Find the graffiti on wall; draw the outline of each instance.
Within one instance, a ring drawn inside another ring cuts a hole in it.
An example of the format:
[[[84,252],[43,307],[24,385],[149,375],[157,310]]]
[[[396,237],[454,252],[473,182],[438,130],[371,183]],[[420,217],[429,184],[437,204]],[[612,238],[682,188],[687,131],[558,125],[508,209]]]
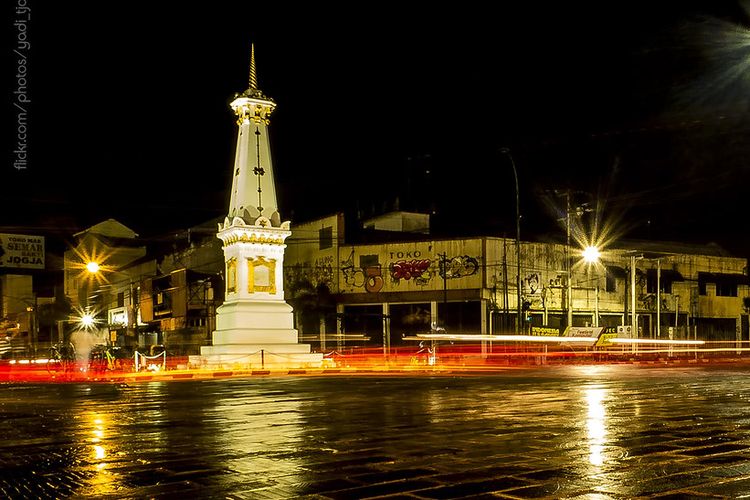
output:
[[[525,295],[535,295],[541,293],[542,288],[541,279],[541,273],[528,273],[523,279],[523,287]]]
[[[351,290],[361,288],[370,293],[376,293],[382,290],[387,276],[391,285],[398,286],[402,283],[411,283],[421,287],[428,286],[436,275],[448,279],[461,278],[477,274],[479,267],[478,259],[467,255],[446,258],[442,266],[443,259],[425,258],[420,250],[390,252],[391,261],[386,265],[379,262],[379,255],[360,255],[355,258],[355,252],[353,248],[346,259],[340,261],[343,286]]]
[[[440,272],[441,277],[445,279],[461,278],[475,274],[480,267],[476,258],[465,255],[445,259],[445,263]]]
[[[384,282],[381,265],[379,264],[377,255],[361,255],[359,266],[355,266],[354,259],[354,250],[353,248],[346,260],[341,261],[341,269],[344,279],[344,283],[349,286],[360,288],[364,288],[368,293],[377,293],[383,288]]]
[[[312,270],[312,277],[315,285],[326,284],[331,290],[334,279],[334,256],[324,256],[315,260]]]
[[[364,274],[362,269],[354,266],[354,251],[353,249],[346,260],[341,261],[341,268],[344,278],[344,283],[347,285],[357,287],[363,287],[364,283]]]
[[[323,285],[333,290],[334,276],[334,260],[332,256],[326,256],[316,259],[314,263],[306,262],[298,263],[285,268],[285,287],[291,291],[302,286],[310,286],[313,288]]]
[[[390,273],[393,284],[397,284],[402,280],[412,280],[415,284],[423,286],[428,284],[432,276],[429,270],[431,263],[430,259],[413,259],[411,260],[398,260],[390,264]]]
[[[648,293],[648,294],[640,296],[639,299],[641,302],[644,309],[651,311],[655,311],[656,307],[657,299],[656,294],[652,293]],[[666,311],[669,310],[667,299],[666,297],[661,297],[661,306],[660,310]]]

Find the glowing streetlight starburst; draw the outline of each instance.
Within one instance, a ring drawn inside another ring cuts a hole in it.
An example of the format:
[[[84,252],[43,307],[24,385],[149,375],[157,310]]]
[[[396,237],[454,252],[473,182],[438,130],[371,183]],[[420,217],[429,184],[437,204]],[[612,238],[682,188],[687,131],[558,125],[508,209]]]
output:
[[[80,330],[84,330],[88,331],[96,329],[100,320],[96,318],[97,311],[88,308],[82,309],[84,308],[77,307],[74,314],[71,316],[71,320],[75,322]]]
[[[582,252],[582,256],[585,262],[590,264],[597,263],[601,257],[601,253],[597,246],[593,245],[588,245]]]
[[[66,264],[71,268],[79,271],[78,278],[86,282],[93,283],[100,285],[108,283],[108,274],[115,269],[106,264],[111,255],[98,250],[95,248],[90,249],[73,249],[76,257]]]
[[[614,242],[629,230],[632,224],[626,223],[624,219],[627,209],[620,207],[616,210],[606,210],[607,201],[609,197],[606,192],[600,193],[593,197],[587,199],[591,200],[581,206],[572,201],[568,207],[567,197],[556,192],[556,196],[546,196],[545,200],[551,213],[562,227],[563,231],[570,231],[570,243],[573,248],[579,248],[578,259],[571,265],[572,269],[580,271],[584,266],[587,271],[596,268],[600,269],[604,267],[603,261],[608,261],[607,249],[613,247]],[[598,255],[594,252],[588,248],[594,248],[598,249]]]
[[[83,315],[80,319],[80,324],[86,328],[91,328],[95,324],[95,320],[93,316],[88,313]]]

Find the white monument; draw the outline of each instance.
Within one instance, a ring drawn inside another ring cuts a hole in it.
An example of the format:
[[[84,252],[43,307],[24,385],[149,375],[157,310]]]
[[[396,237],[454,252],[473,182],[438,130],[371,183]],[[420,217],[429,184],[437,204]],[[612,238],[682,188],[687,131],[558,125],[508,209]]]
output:
[[[225,302],[217,309],[216,328],[212,335],[212,346],[201,347],[201,355],[208,366],[244,368],[316,367],[322,365],[322,353],[311,353],[309,344],[299,344],[297,330],[293,328],[292,307],[284,301],[283,276],[284,240],[291,235],[289,220],[282,223],[277,205],[268,135],[269,118],[276,104],[258,89],[253,46],[251,53],[249,88],[236,96],[230,105],[236,115],[239,127],[229,211],[217,234],[223,242],[226,291]]]

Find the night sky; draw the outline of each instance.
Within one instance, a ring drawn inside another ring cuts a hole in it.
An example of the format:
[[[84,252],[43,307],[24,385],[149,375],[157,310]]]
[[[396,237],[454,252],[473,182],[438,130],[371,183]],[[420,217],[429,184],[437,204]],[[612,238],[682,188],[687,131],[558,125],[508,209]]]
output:
[[[563,200],[553,190],[572,190],[574,205],[588,203],[624,237],[720,244],[740,256],[750,255],[747,198],[750,175],[750,58],[749,12],[739,2],[651,1],[599,2],[599,6],[517,1],[520,6],[466,2],[445,7],[391,3],[328,7],[316,4],[269,9],[266,2],[44,2],[32,0],[29,27],[30,136],[28,169],[17,173],[12,166],[16,121],[12,93],[17,80],[6,70],[6,160],[1,171],[0,226],[7,232],[33,232],[38,225],[74,232],[106,218],[115,217],[146,237],[167,234],[222,215],[227,208],[236,129],[228,101],[247,86],[250,43],[255,43],[259,87],[278,104],[270,126],[281,215],[297,222],[339,211],[369,215],[393,206],[397,197],[400,209],[433,211],[436,228],[455,234],[515,235],[515,197],[511,161],[498,150],[508,146],[521,178],[522,238],[561,237],[554,210]],[[16,30],[6,30],[5,65],[15,71]],[[13,2],[6,2],[7,19],[14,19]]]

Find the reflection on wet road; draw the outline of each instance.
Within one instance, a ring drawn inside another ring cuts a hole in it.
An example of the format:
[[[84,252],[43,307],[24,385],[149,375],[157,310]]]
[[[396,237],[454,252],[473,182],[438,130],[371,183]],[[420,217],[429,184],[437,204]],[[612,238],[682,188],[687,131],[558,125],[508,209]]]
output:
[[[420,498],[452,498],[485,494],[502,498],[572,498],[580,496],[603,498],[711,495],[732,498],[750,493],[750,373],[724,368],[675,368],[647,369],[630,366],[565,366],[514,371],[495,376],[439,377],[295,377],[147,383],[131,385],[77,384],[0,386],[0,412],[3,427],[0,448],[0,495],[13,498],[57,498],[71,496],[140,497],[184,496],[188,498],[359,498],[385,496]]]

